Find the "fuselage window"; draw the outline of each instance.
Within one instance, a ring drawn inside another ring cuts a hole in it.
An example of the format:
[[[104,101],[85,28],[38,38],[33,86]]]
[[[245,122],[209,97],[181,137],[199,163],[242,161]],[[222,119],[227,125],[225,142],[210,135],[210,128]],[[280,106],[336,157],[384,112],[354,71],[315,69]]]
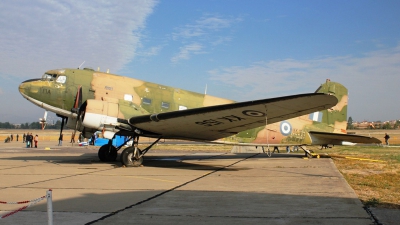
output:
[[[152,101],[152,100],[147,98],[143,98],[142,101],[143,104],[147,104],[150,105]]]
[[[124,96],[124,100],[127,101],[131,101],[132,103],[133,99],[133,96],[128,94],[125,94]]]
[[[170,103],[166,102],[162,102],[161,107],[167,109],[169,109],[170,105]]]
[[[66,81],[66,76],[61,75],[57,78],[56,82],[59,83],[64,84]]]

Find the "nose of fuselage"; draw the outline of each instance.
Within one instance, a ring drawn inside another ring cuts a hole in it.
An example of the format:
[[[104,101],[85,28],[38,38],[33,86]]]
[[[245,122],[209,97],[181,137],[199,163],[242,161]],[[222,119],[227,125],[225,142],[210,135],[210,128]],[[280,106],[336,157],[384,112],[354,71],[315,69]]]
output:
[[[19,86],[19,92],[24,95],[29,95],[30,90],[31,88],[32,82],[39,80],[41,79],[31,79],[29,80],[23,81]]]
[[[22,82],[19,86],[19,92],[22,94],[26,94],[29,88],[30,84],[29,84],[26,82]]]

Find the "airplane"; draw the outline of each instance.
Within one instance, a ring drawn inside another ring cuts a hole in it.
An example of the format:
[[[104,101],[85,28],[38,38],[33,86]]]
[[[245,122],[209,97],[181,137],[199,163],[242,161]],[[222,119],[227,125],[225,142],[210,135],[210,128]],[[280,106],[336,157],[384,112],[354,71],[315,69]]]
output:
[[[39,122],[41,125],[41,129],[44,130],[46,126],[47,122],[47,111],[45,111],[44,114],[43,118],[39,118]]]
[[[325,144],[337,144],[340,139],[346,141],[366,143],[377,141],[374,138],[344,134],[343,125],[347,115],[343,109],[347,109],[347,90],[343,92],[342,85],[330,81],[320,87],[317,92],[250,101],[240,102],[185,90],[114,74],[106,73],[87,68],[79,69],[56,69],[45,72],[41,78],[26,80],[20,84],[19,91],[24,98],[45,110],[53,112],[62,119],[60,134],[62,133],[64,125],[74,130],[82,133],[85,138],[90,138],[93,133],[101,131],[104,138],[109,139],[109,143],[99,147],[98,156],[101,161],[107,162],[116,160],[118,152],[126,144],[116,147],[112,145],[112,140],[116,135],[129,137],[128,141],[133,141],[133,145],[123,149],[120,155],[121,162],[127,167],[136,167],[142,165],[144,156],[160,139],[177,139],[193,141],[222,143],[226,144],[228,139],[236,141],[230,143],[254,146],[269,146],[270,142],[277,145],[292,144],[297,140],[296,144],[300,145]],[[157,139],[144,149],[138,149],[139,137],[149,137]],[[323,118],[324,125],[314,122],[314,118]],[[272,137],[275,142],[263,137],[264,133]],[[307,119],[310,114],[314,115],[311,119]],[[310,130],[314,126],[317,130]],[[299,121],[294,123],[296,117]],[[252,138],[249,132],[256,138]],[[284,136],[279,136],[279,132]]]

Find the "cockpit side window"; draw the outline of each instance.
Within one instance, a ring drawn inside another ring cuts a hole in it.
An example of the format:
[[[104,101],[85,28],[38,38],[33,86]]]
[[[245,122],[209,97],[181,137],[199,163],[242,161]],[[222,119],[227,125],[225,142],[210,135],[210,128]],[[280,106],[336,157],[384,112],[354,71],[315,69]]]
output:
[[[66,81],[66,76],[62,75],[58,76],[58,78],[56,80],[57,84],[58,83],[64,84]]]

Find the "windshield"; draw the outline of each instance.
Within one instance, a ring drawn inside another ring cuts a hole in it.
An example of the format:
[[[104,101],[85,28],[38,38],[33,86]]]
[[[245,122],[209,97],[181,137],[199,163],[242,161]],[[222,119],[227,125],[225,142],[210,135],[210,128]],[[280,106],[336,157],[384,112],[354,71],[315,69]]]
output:
[[[66,79],[65,74],[65,70],[50,70],[46,72],[45,72],[42,77],[42,81],[57,81],[59,83],[64,83]],[[62,74],[64,77],[65,78],[61,78],[60,77],[61,77]],[[60,79],[62,80],[57,80],[59,79],[59,77]]]
[[[52,81],[56,79],[57,75],[58,74],[50,74],[46,73],[42,76],[42,80],[44,81],[48,80],[46,81]]]

